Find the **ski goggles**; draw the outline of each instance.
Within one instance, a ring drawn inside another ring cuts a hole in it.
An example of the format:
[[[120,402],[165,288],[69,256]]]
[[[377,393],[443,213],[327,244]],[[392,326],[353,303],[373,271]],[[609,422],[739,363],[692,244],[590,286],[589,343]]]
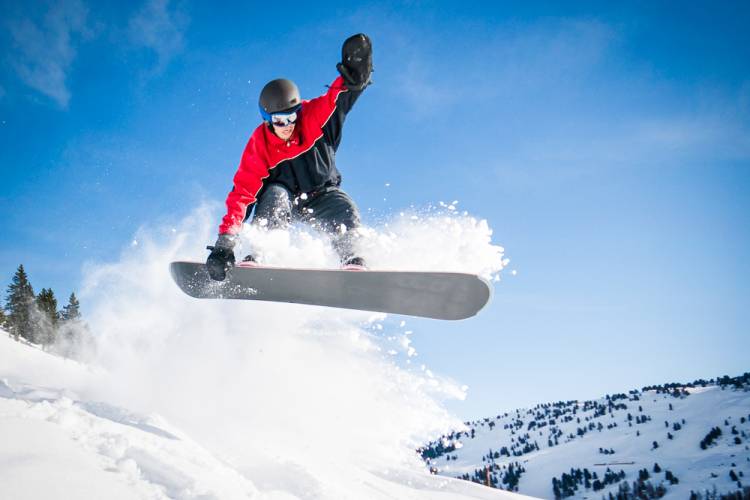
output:
[[[265,111],[262,106],[259,105],[259,110],[263,120],[272,123],[277,126],[283,127],[295,123],[298,117],[298,114],[302,107],[302,105],[300,104],[286,111],[270,114]]]
[[[285,113],[271,114],[271,123],[275,126],[281,127],[285,127],[295,123],[298,117],[296,110],[289,113]]]

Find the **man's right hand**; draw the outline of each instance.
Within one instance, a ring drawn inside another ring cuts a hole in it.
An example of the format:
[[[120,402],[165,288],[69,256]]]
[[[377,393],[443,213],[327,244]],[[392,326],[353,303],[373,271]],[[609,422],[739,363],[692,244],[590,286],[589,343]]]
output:
[[[218,238],[214,246],[207,247],[211,252],[206,262],[206,268],[212,280],[221,281],[225,279],[227,270],[234,266],[235,260],[233,249],[236,241],[234,236],[225,234],[221,234]]]

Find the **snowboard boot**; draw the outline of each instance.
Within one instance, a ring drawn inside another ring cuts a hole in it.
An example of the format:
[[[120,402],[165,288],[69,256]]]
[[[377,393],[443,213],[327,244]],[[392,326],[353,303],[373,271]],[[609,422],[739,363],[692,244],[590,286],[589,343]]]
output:
[[[252,254],[248,254],[248,255],[244,257],[242,261],[236,266],[240,267],[259,267],[260,265],[256,260]]]
[[[344,261],[342,265],[342,269],[346,270],[359,271],[363,271],[367,270],[367,266],[365,260],[361,257],[357,256],[353,256],[348,258]]]

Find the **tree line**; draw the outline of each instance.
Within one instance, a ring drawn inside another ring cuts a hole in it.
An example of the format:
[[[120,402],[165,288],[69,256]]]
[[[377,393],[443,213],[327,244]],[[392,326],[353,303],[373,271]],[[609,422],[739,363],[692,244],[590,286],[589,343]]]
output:
[[[30,343],[39,345],[45,350],[53,351],[64,356],[80,359],[93,350],[93,338],[82,318],[79,301],[74,293],[70,294],[67,305],[58,310],[57,298],[51,288],[43,288],[36,294],[22,263],[17,269],[7,290],[5,306],[0,308],[0,326],[7,330],[11,337],[18,341],[23,340]]]

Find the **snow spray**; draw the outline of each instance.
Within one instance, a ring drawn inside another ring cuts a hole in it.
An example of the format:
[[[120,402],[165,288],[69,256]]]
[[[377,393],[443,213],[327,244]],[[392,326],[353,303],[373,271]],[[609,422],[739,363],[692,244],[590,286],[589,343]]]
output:
[[[142,228],[114,262],[87,266],[82,297],[89,307],[85,314],[98,340],[97,362],[105,374],[90,389],[96,398],[147,413],[157,413],[190,434],[197,441],[253,478],[264,477],[266,489],[289,483],[290,470],[298,476],[332,479],[356,470],[424,469],[414,450],[430,438],[462,424],[441,405],[446,399],[466,396],[461,384],[409,361],[417,353],[401,318],[391,322],[383,314],[264,302],[195,300],[182,294],[169,276],[168,265],[172,260],[205,260],[205,248],[215,237],[218,207],[202,206],[177,224]],[[491,231],[486,222],[449,210],[425,213],[403,213],[374,227],[362,228],[361,253],[373,269],[466,271],[496,278],[506,263],[502,248],[491,243]],[[238,260],[251,251],[266,265],[303,267],[335,267],[339,264],[327,238],[307,227],[270,231],[246,226],[236,252]]]

